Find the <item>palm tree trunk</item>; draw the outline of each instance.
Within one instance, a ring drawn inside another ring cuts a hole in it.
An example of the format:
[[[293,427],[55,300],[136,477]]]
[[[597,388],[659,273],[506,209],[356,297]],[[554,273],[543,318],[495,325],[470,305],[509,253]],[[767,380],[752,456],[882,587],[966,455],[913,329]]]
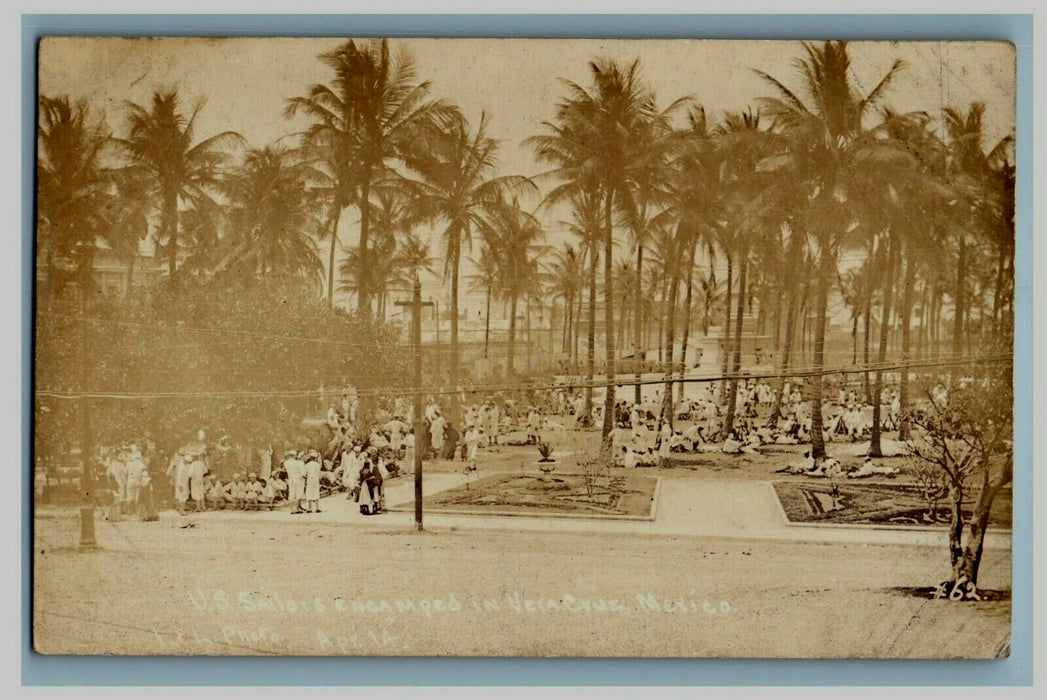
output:
[[[722,349],[723,354],[722,363],[722,376],[724,377],[721,381],[721,395],[726,395],[726,377],[729,373],[729,357],[730,339],[731,335],[730,331],[733,275],[733,263],[731,255],[727,251],[727,275],[725,295],[725,316]]]
[[[875,379],[873,393],[873,409],[871,442],[868,454],[873,457],[882,457],[881,438],[882,424],[881,398],[883,386],[883,371],[882,367],[886,359],[890,326],[889,322],[893,298],[895,260],[898,246],[888,237],[885,242],[886,248],[885,254],[886,264],[883,273],[884,282],[882,312],[877,362],[879,366],[875,373]]]
[[[579,356],[578,349],[580,333],[581,333],[580,322],[582,314],[582,309],[583,301],[585,296],[583,288],[579,285],[579,289],[574,318],[574,329],[573,350],[572,354],[574,363],[578,364]],[[584,265],[584,259],[582,264]]]
[[[665,345],[665,367],[664,372],[665,382],[658,426],[658,440],[661,440],[661,428],[663,423],[668,422],[671,430],[674,425],[673,397],[674,349],[677,298],[679,283],[679,262],[673,257],[670,262],[668,274],[670,281],[668,292],[669,298],[668,317],[666,322]]]
[[[742,334],[743,318],[745,306],[747,267],[747,251],[742,251],[740,256],[739,291],[735,324],[735,331],[733,345],[733,357],[730,364],[729,373],[733,375],[730,381],[730,388],[726,416],[721,437],[723,439],[730,437],[735,416],[739,381],[741,358]]]
[[[484,359],[488,359],[489,355],[490,320],[491,300],[492,289],[490,284],[488,283],[486,293],[485,329],[484,332]]]
[[[638,235],[635,282],[634,320],[633,359],[635,367],[634,376],[636,383],[634,389],[634,403],[641,404],[641,388],[642,361],[644,344],[642,340],[643,312],[642,278],[643,264],[643,243],[642,236]]]
[[[128,267],[126,281],[126,296],[130,297],[134,289],[134,275],[137,256],[137,252],[133,252],[128,261]]]
[[[593,403],[593,386],[595,374],[595,329],[598,257],[594,242],[591,254],[589,297],[589,317],[587,347],[588,357],[586,390],[585,395],[585,416],[586,426],[591,422]]]
[[[918,324],[918,328],[916,334],[915,349],[913,353],[914,359],[922,358],[923,348],[923,335],[925,318],[926,298],[926,282],[921,284],[918,294],[920,306],[920,314],[913,317],[913,322]],[[914,305],[917,300],[914,299]]]
[[[658,359],[659,363],[664,362],[663,347],[663,341],[666,315],[671,312],[666,308],[669,292],[668,288],[670,281],[667,271],[663,273],[662,287],[660,300],[663,309],[659,315],[658,324]]]
[[[913,300],[913,289],[915,282],[917,263],[912,251],[906,264],[906,269],[902,299],[902,325],[901,329],[902,341],[902,349],[901,358],[903,364],[910,361],[911,334],[911,320]],[[902,367],[899,392],[900,416],[904,416],[909,404],[909,369]],[[900,418],[899,431],[899,440],[908,440],[910,436],[910,427],[908,421]]]
[[[781,364],[775,397],[775,403],[768,421],[768,427],[776,427],[784,398],[785,378],[789,370],[791,353],[796,322],[795,316],[797,307],[797,290],[794,284],[789,292],[787,303],[786,321]]]
[[[516,319],[517,311],[517,298],[515,294],[510,298],[510,321],[508,337],[507,364],[507,377],[512,378],[515,374],[514,356],[515,352]]]
[[[530,301],[525,301],[526,339],[526,365],[528,374],[532,373],[532,348],[531,315]]]
[[[607,352],[606,363],[606,389],[603,422],[601,434],[605,441],[614,425],[615,385],[615,366],[613,290],[613,207],[614,193],[613,189],[606,192],[605,210],[604,217],[605,221],[604,262],[605,336]]]
[[[563,316],[561,332],[561,354],[565,354],[567,350],[567,346],[569,333],[569,314],[571,305],[569,295],[565,295],[563,303]]]
[[[328,286],[327,288],[328,304],[329,309],[333,307],[334,284],[335,254],[337,241],[337,229],[340,218],[341,208],[337,202],[334,205],[334,211],[331,218],[331,228],[330,232],[331,238],[328,267]]]
[[[962,347],[965,311],[965,292],[964,288],[966,276],[966,242],[964,233],[961,231],[959,235],[959,245],[955,291],[954,296],[955,301],[954,324],[952,343],[952,354],[954,358],[960,357],[963,351]],[[958,371],[955,367],[952,372],[954,380],[958,375]]]
[[[812,413],[811,417],[812,457],[816,463],[827,458],[822,427],[823,378],[821,373],[824,368],[824,350],[827,320],[828,293],[831,280],[836,271],[836,265],[832,255],[823,249],[817,281],[816,302],[816,309],[813,368],[814,374],[812,381]]]
[[[457,425],[460,421],[460,398],[457,389],[460,383],[459,372],[459,329],[458,325],[459,313],[459,282],[460,242],[456,235],[452,243],[453,247],[451,251],[451,299],[450,320],[451,342],[450,377],[453,392],[450,404],[451,421]]]
[[[165,193],[163,206],[164,210],[163,217],[167,234],[168,246],[168,254],[169,276],[173,278],[177,269],[178,235],[178,194],[176,190]]]
[[[697,245],[697,241],[692,241],[689,252],[687,278],[687,288],[685,299],[685,309],[683,335],[681,347],[681,356],[680,381],[678,387],[677,401],[682,402],[685,390],[685,378],[687,370],[686,362],[690,331],[692,312],[693,282],[693,272]]]
[[[371,170],[369,166],[365,166],[365,170],[361,185],[361,195],[359,205],[360,217],[360,232],[358,258],[360,266],[358,284],[358,303],[357,314],[371,316],[371,290],[369,260],[369,232],[370,204],[369,200],[371,180]]]

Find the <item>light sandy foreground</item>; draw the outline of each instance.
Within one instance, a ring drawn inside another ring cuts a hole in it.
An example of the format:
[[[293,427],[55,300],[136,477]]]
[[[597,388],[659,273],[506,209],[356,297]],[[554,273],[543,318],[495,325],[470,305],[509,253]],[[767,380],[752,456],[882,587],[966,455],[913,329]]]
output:
[[[81,654],[524,655],[816,657],[994,657],[1008,646],[1010,602],[959,604],[913,597],[895,589],[932,585],[949,571],[940,534],[845,528],[797,528],[784,525],[767,496],[767,483],[663,480],[657,518],[650,523],[431,515],[425,533],[412,533],[409,512],[365,518],[342,496],[323,500],[323,515],[292,516],[288,513],[211,513],[181,517],[166,511],[160,522],[98,522],[99,551],[77,552],[78,524],[74,510],[40,510],[34,522],[34,646],[40,652]],[[984,588],[1010,590],[1010,551],[1000,536],[986,554],[982,584]],[[433,474],[426,491],[454,486],[463,476]],[[410,492],[404,480],[390,488],[391,501]]]

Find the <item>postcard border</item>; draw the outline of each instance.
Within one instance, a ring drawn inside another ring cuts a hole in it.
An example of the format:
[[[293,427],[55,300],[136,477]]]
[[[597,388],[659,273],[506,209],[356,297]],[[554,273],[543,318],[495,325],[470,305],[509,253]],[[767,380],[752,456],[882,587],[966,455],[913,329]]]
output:
[[[37,655],[31,648],[31,582],[32,480],[23,478],[22,581],[22,685],[455,685],[1028,685],[1032,683],[1033,595],[1032,383],[1015,381],[1015,482],[1031,488],[1015,488],[1014,505],[1011,657],[992,661],[860,661],[836,660],[421,658],[270,658],[58,657]],[[22,406],[23,469],[29,470],[33,303],[33,198],[37,43],[42,36],[352,36],[795,39],[1001,40],[1015,43],[1017,60],[1017,130],[1015,379],[1032,377],[1032,170],[1033,150],[1032,15],[280,15],[28,15],[22,15]]]

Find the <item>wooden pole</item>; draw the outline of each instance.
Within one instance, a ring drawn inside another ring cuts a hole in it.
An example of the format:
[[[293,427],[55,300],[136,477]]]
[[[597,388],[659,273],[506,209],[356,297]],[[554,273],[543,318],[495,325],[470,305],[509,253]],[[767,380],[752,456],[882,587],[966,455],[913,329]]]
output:
[[[418,531],[423,531],[423,498],[422,481],[423,461],[421,449],[425,427],[423,415],[422,388],[421,319],[421,307],[432,306],[433,302],[422,302],[420,280],[416,275],[414,283],[412,301],[396,301],[397,306],[410,307],[412,315],[412,341],[414,358],[413,377],[413,430],[415,447],[414,456],[415,525]]]

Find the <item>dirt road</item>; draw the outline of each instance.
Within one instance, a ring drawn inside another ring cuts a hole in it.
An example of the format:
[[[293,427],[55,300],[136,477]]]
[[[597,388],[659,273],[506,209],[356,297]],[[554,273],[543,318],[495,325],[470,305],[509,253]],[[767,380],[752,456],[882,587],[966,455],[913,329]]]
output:
[[[418,535],[391,521],[386,529],[331,522],[165,517],[159,522],[99,523],[99,552],[76,552],[78,524],[73,511],[35,518],[34,644],[39,651],[53,653],[182,654],[514,655],[815,656],[869,657],[994,656],[1009,633],[1010,602],[963,604],[924,600],[893,589],[929,585],[947,575],[946,553],[941,547],[756,541],[712,537],[438,528]],[[982,587],[1010,589],[1010,553],[1004,548],[986,551]]]

